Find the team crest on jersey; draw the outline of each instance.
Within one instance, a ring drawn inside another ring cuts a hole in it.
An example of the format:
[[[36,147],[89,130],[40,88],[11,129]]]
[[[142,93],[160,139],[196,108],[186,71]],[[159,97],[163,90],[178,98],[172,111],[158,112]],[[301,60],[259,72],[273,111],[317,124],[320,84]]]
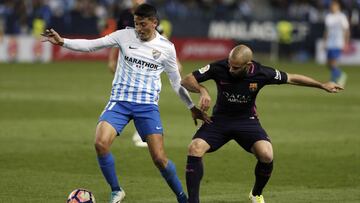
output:
[[[161,53],[160,51],[154,49],[153,48],[152,53],[154,59],[158,59],[160,57]]]
[[[275,70],[276,74],[274,78],[274,79],[279,80],[281,80],[281,74],[279,70]]]
[[[199,72],[202,74],[206,72],[210,69],[210,65],[206,65],[206,66],[199,69]]]
[[[255,92],[258,88],[258,84],[256,83],[250,83],[249,86],[249,90],[253,92]]]

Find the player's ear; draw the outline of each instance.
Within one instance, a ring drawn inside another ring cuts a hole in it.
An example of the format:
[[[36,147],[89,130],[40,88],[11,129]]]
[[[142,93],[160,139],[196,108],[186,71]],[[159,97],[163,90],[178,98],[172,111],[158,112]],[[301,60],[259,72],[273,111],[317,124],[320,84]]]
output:
[[[155,28],[159,25],[159,21],[156,17],[155,19],[154,17],[153,22],[155,26]]]
[[[253,63],[251,62],[253,61],[250,61],[246,63],[246,66],[251,67]]]

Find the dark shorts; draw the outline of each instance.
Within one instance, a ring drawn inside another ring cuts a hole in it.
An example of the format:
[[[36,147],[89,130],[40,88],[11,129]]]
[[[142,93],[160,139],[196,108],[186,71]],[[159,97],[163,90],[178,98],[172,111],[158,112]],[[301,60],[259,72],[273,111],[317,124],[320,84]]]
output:
[[[230,119],[218,118],[212,117],[212,123],[208,124],[204,123],[198,130],[192,139],[200,138],[206,141],[210,146],[209,153],[217,150],[229,141],[233,139],[244,149],[249,152],[251,152],[251,148],[256,141],[262,140],[266,140],[270,142],[270,139],[257,118],[250,118]]]

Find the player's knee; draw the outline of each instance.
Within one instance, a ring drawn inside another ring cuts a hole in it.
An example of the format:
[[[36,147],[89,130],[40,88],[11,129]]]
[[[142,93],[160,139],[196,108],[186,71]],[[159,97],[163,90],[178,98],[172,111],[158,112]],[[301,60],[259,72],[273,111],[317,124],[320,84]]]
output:
[[[164,169],[165,168],[167,163],[167,159],[164,157],[156,156],[158,157],[154,157],[153,160],[154,163],[156,167],[160,169]]]
[[[109,152],[109,148],[110,148],[108,144],[105,142],[101,140],[96,140],[94,146],[95,144],[95,148],[98,155],[103,155]]]
[[[271,163],[273,160],[273,155],[272,151],[268,150],[264,150],[260,152],[257,157],[258,157],[258,160],[263,163]]]
[[[206,149],[201,142],[194,141],[189,145],[188,150],[188,154],[191,156],[202,157],[206,151],[205,149]]]

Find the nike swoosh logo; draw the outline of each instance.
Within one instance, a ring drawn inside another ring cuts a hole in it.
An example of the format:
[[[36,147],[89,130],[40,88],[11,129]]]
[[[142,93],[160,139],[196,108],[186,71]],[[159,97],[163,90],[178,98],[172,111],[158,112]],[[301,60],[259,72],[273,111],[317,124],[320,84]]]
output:
[[[156,126],[157,131],[158,130],[163,128],[161,127]]]
[[[137,47],[135,47],[129,46],[129,49],[137,49]]]

